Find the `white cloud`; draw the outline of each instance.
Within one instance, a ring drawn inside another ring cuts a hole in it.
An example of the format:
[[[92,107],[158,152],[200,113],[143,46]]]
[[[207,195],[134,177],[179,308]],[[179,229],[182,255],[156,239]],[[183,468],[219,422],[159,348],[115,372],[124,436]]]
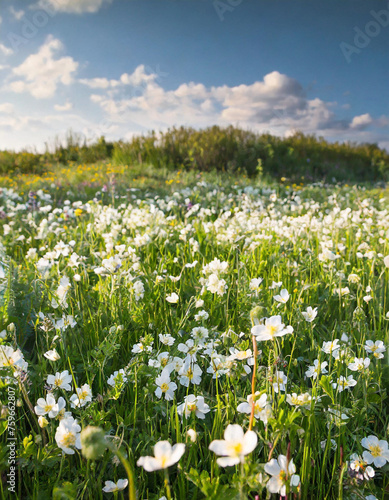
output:
[[[70,102],[68,101],[63,105],[58,104],[54,105],[54,109],[57,111],[68,111],[72,109],[73,109],[73,104]]]
[[[25,12],[24,10],[17,10],[11,5],[9,9],[9,11],[14,18],[14,19],[19,20],[24,16]]]
[[[106,95],[93,93],[90,97],[91,101],[101,107],[105,114],[105,125],[109,124],[109,130],[118,125],[123,134],[153,129],[163,130],[169,127],[183,125],[201,127],[217,124],[223,127],[231,124],[261,132],[268,132],[275,135],[288,136],[297,130],[346,140],[374,141],[374,135],[379,136],[370,130],[372,126],[384,128],[389,125],[387,116],[374,120],[368,115],[346,119],[339,116],[336,111],[342,107],[335,102],[324,101],[319,98],[308,98],[302,85],[297,80],[275,71],[266,75],[262,80],[249,85],[207,87],[200,83],[191,82],[182,84],[173,90],[166,90],[157,84],[155,75],[146,75],[150,78],[141,80],[142,86],[112,89],[111,84],[106,91]],[[142,70],[137,68],[133,74],[119,78],[121,82],[139,83],[133,75],[142,75]]]
[[[2,103],[4,104],[0,104],[0,113],[10,114],[13,113],[14,109],[14,108],[13,104],[9,103]]]
[[[103,89],[112,88],[118,86],[119,83],[115,80],[109,80],[106,78],[93,78],[91,79],[80,79],[79,82],[93,89]]]
[[[59,12],[80,14],[85,13],[94,13],[98,11],[104,4],[108,4],[112,2],[112,0],[41,0],[37,3],[39,7],[47,7],[47,4],[54,9]]]
[[[148,84],[156,80],[159,76],[155,73],[147,73],[144,65],[139,65],[132,74],[125,73],[121,75],[119,80],[103,78],[80,79],[78,82],[89,87],[93,89],[112,89],[116,88],[120,86],[141,87],[145,88]]]
[[[373,123],[373,119],[369,113],[367,113],[362,115],[356,116],[354,117],[350,125],[351,128],[354,129],[363,130]]]
[[[73,81],[73,75],[76,71],[78,67],[78,63],[73,58],[68,56],[57,58],[57,53],[63,50],[63,45],[60,40],[49,37],[36,54],[29,55],[21,65],[13,69],[13,75],[22,78],[8,83],[8,89],[17,93],[27,92],[36,98],[41,99],[50,98],[54,96],[59,84],[70,85]]]
[[[13,54],[13,50],[10,48],[5,46],[4,44],[0,43],[0,52],[4,54],[6,56],[12,55]]]

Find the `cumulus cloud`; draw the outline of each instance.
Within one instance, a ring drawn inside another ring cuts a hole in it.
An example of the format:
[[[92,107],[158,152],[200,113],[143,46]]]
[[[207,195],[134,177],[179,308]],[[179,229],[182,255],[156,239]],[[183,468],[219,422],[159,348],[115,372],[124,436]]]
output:
[[[157,74],[151,72],[147,73],[144,65],[139,65],[132,74],[125,73],[121,75],[119,80],[103,78],[80,79],[79,82],[93,89],[112,89],[121,86],[144,87],[149,83],[154,81],[158,78]]]
[[[54,105],[54,109],[57,111],[68,111],[72,109],[73,108],[73,104],[70,102],[68,101],[63,105],[58,104]]]
[[[14,109],[14,108],[13,104],[9,103],[2,103],[4,104],[0,104],[0,113],[9,114],[13,113]]]
[[[61,41],[50,36],[40,48],[38,52],[27,57],[23,63],[12,70],[13,76],[21,78],[11,81],[8,85],[8,90],[18,93],[27,92],[36,98],[41,99],[50,98],[54,96],[59,84],[70,85],[73,81],[73,76],[78,67],[78,63],[70,56],[58,57],[58,53],[62,51],[64,47]]]
[[[113,0],[41,0],[37,3],[39,7],[47,7],[47,4],[54,9],[59,12],[80,14],[85,13],[95,13],[105,4],[110,4]]]
[[[8,56],[13,54],[13,50],[10,48],[5,46],[4,44],[0,43],[0,51],[3,55]]]
[[[355,134],[364,130],[374,123],[369,114],[351,119],[340,118],[336,113],[337,103],[324,101],[319,98],[308,98],[305,89],[297,80],[276,70],[264,76],[263,80],[249,85],[207,87],[200,83],[191,82],[182,84],[174,90],[165,90],[157,82],[156,74],[145,74],[143,67],[138,67],[132,75],[127,75],[106,85],[107,94],[91,94],[91,101],[101,107],[110,123],[128,123],[141,129],[158,128],[162,129],[176,125],[188,125],[199,127],[217,124],[222,126],[233,124],[263,132],[268,132],[278,135],[289,135],[297,130],[307,133],[317,133],[327,135],[337,135],[346,133]],[[118,82],[128,84],[128,90],[118,91]],[[383,127],[384,121],[382,116],[381,121]]]
[[[369,113],[367,113],[362,115],[356,116],[354,117],[350,125],[351,128],[354,129],[363,130],[373,123],[373,119]]]

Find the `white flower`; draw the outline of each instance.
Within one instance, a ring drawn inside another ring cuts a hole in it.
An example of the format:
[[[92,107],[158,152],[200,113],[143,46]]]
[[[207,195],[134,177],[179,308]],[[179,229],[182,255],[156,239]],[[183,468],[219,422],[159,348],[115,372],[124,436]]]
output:
[[[282,281],[278,282],[276,282],[272,281],[272,285],[269,286],[269,289],[274,289],[280,287],[282,285]]]
[[[103,491],[107,493],[110,492],[110,493],[117,492],[123,490],[127,487],[128,483],[128,479],[119,479],[116,483],[112,481],[105,481],[105,485],[103,489]]]
[[[60,388],[67,391],[71,391],[71,387],[72,377],[69,373],[68,370],[66,370],[62,372],[58,372],[57,371],[55,375],[48,375],[47,378],[47,384],[53,388]]]
[[[313,322],[317,315],[317,308],[312,309],[312,308],[313,307],[309,306],[306,311],[307,312],[302,312],[302,314],[304,318],[307,322]]]
[[[204,306],[204,300],[202,299],[200,299],[196,301],[195,306],[196,308],[200,308]]]
[[[129,380],[127,379],[125,371],[122,369],[118,370],[120,371],[116,371],[107,379],[107,384],[113,387],[117,386],[116,385],[120,386]]]
[[[211,442],[209,449],[222,457],[217,459],[217,464],[223,467],[236,465],[244,461],[244,457],[256,448],[258,439],[256,433],[250,430],[245,433],[240,425],[234,424],[229,424],[224,433],[224,440],[215,440]]]
[[[282,289],[279,295],[276,295],[272,298],[276,301],[280,303],[286,303],[289,299],[290,296],[287,290],[286,289]]]
[[[349,465],[351,469],[361,474],[361,479],[365,479],[368,480],[375,476],[375,472],[373,468],[367,465],[367,462],[362,459],[358,454],[354,453],[350,456],[350,463]]]
[[[142,466],[146,471],[151,472],[162,469],[165,469],[173,465],[179,461],[185,451],[185,445],[181,443],[176,444],[172,447],[168,441],[159,441],[154,447],[154,457],[150,456],[140,457],[137,463],[138,466]]]
[[[219,277],[215,274],[211,274],[208,279],[206,287],[208,291],[212,292],[210,293],[218,294],[219,296],[223,296],[228,287],[225,280],[223,279],[219,279]]]
[[[317,378],[320,373],[324,374],[329,372],[326,368],[328,366],[328,362],[327,361],[323,362],[319,365],[319,361],[320,360],[316,359],[313,366],[309,366],[307,372],[306,370],[305,375],[308,377],[313,377],[314,381]]]
[[[58,447],[62,449],[64,453],[69,454],[74,454],[75,452],[73,448],[81,449],[81,445],[80,436],[81,428],[73,417],[69,417],[60,421],[60,423],[56,431],[55,437]]]
[[[179,299],[179,297],[176,293],[172,293],[172,294],[166,297],[166,300],[170,303],[174,304],[178,303]]]
[[[201,419],[205,419],[205,414],[209,412],[210,410],[209,406],[204,402],[204,396],[197,396],[190,394],[184,398],[184,403],[180,404],[177,408],[177,412],[180,416],[184,415],[187,419],[190,415],[190,414],[194,412],[196,416]]]
[[[370,359],[368,358],[354,358],[354,361],[351,363],[349,363],[348,368],[353,371],[362,371],[369,367],[370,363]]]
[[[254,336],[255,335],[258,341],[272,340],[276,337],[280,337],[288,334],[293,333],[293,326],[285,326],[281,321],[281,316],[277,315],[265,319],[265,325],[256,325],[252,327],[251,332]]]
[[[41,398],[37,399],[37,404],[34,409],[36,414],[39,416],[49,415],[49,418],[54,418],[58,415],[59,411],[65,408],[66,404],[64,398],[60,397],[57,403],[53,395],[49,393],[46,398],[47,399]]]
[[[195,321],[204,321],[208,319],[209,317],[209,313],[203,310],[201,311],[199,311],[195,316]]]
[[[191,442],[196,442],[197,438],[197,432],[193,429],[188,429],[187,434],[188,437],[190,438]]]
[[[379,340],[375,342],[371,340],[367,340],[365,345],[364,347],[367,353],[372,353],[375,358],[380,359],[384,357],[383,354],[386,350],[386,348],[383,342],[384,341]]]
[[[353,377],[352,375],[351,375],[347,377],[341,376],[337,379],[337,383],[333,383],[333,388],[337,388],[339,392],[341,392],[346,389],[349,389],[357,384],[357,382]]]
[[[338,350],[340,348],[339,341],[340,343],[339,339],[334,339],[333,341],[325,342],[324,342],[322,347],[322,351],[328,354],[330,354],[334,351]]]
[[[196,327],[192,329],[191,334],[191,335],[193,339],[197,344],[202,343],[208,338],[209,334],[208,329],[204,327]]]
[[[309,394],[310,393],[305,393],[298,395],[295,393],[291,393],[293,394],[287,394],[286,399],[287,402],[292,406],[302,407],[305,406],[310,406],[312,398]]]
[[[170,334],[159,334],[159,339],[161,343],[167,346],[170,346],[174,344],[175,340]]]
[[[250,281],[249,286],[250,290],[254,291],[258,291],[261,284],[263,280],[263,278],[255,278]]]
[[[145,290],[144,285],[141,281],[137,280],[133,285],[133,289],[136,302],[137,301],[138,301],[144,297],[144,292]]]
[[[57,352],[55,348],[52,350],[50,350],[45,353],[44,354],[45,357],[51,361],[56,361],[60,359],[60,355]]]
[[[261,394],[258,390],[254,395],[254,418],[259,419],[266,425],[268,420],[272,415],[272,409],[267,398],[267,394]],[[237,407],[237,411],[241,413],[251,414],[253,403],[253,396],[251,393],[247,398],[247,402],[240,403]]]
[[[179,372],[180,378],[180,384],[186,386],[184,387],[189,387],[189,382],[195,385],[199,385],[201,383],[201,379],[202,371],[198,364],[194,364],[188,359],[183,365]]]
[[[388,442],[383,440],[379,440],[376,436],[371,435],[366,438],[363,438],[361,442],[362,446],[368,450],[363,452],[363,460],[368,464],[374,463],[375,466],[379,468],[383,467],[389,459],[389,455]]]
[[[285,391],[285,385],[287,382],[287,377],[284,373],[283,371],[279,371],[277,370],[274,375],[272,379],[273,388],[276,393],[280,391]]]
[[[389,268],[389,255],[385,257],[384,258],[383,260],[385,267]]]
[[[174,392],[177,388],[176,384],[170,380],[170,372],[168,368],[164,368],[160,375],[156,378],[155,382],[158,387],[155,391],[155,395],[160,399],[163,393],[165,396],[165,400],[172,400],[174,397]]]
[[[70,399],[72,408],[81,407],[85,406],[88,402],[91,402],[92,398],[92,394],[90,386],[88,384],[84,384],[80,388],[76,387],[76,393],[78,394],[73,394]]]
[[[277,460],[272,458],[267,464],[266,462],[264,469],[266,473],[272,476],[267,484],[267,488],[270,493],[278,493],[282,496],[286,496],[286,486],[290,478],[291,484],[295,485],[297,479],[292,476],[296,473],[296,468],[292,459],[287,464],[287,459],[285,455],[279,455]]]
[[[152,350],[151,346],[145,345],[144,344],[140,342],[141,343],[134,344],[134,345],[131,352],[135,354],[143,352],[151,352]]]

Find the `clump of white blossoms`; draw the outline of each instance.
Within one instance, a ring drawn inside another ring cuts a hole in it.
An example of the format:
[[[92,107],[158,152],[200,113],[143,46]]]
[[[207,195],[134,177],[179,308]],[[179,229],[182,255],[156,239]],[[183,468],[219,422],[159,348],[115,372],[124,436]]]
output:
[[[362,439],[361,443],[364,448],[369,451],[364,451],[362,456],[364,461],[368,464],[372,463],[379,468],[384,466],[389,460],[389,455],[388,442],[384,440],[380,440],[375,436],[371,435],[367,437]]]
[[[364,347],[367,353],[369,354],[373,354],[374,358],[381,359],[385,356],[383,354],[386,350],[386,348],[383,342],[384,341],[379,340],[375,342],[371,340],[367,340],[365,345]]]
[[[154,447],[154,457],[150,456],[145,456],[138,458],[137,465],[142,467],[148,472],[152,472],[158,470],[165,469],[173,465],[179,461],[185,451],[185,444],[181,443],[176,444],[172,446],[168,441],[159,441]]]
[[[285,326],[282,322],[280,315],[276,315],[265,319],[265,324],[259,325],[254,325],[251,330],[252,335],[254,335],[258,341],[274,340],[275,337],[280,337],[289,334],[293,333],[293,327],[289,325],[285,327]]]
[[[202,273],[205,275],[205,278],[200,278],[200,282],[205,290],[206,289],[212,293],[221,296],[223,296],[228,288],[226,281],[220,276],[227,272],[228,268],[228,262],[222,262],[218,259],[216,257],[213,261],[203,267]]]
[[[250,430],[245,433],[240,425],[234,424],[229,424],[225,430],[224,435],[224,440],[213,440],[208,448],[216,454],[221,456],[217,460],[218,465],[223,467],[236,465],[240,463],[244,462],[244,457],[250,453],[256,448],[258,440],[256,433]]]
[[[374,477],[375,473],[374,469],[370,466],[368,466],[367,462],[361,457],[357,454],[353,453],[350,457],[349,467],[358,474],[360,480],[364,480],[362,479],[368,480]]]
[[[295,474],[296,470],[293,460],[287,461],[287,457],[284,455],[279,455],[277,460],[272,458],[264,467],[265,472],[271,476],[267,484],[267,488],[270,493],[277,493],[284,497],[287,492],[287,486],[297,486],[300,480],[299,476]]]
[[[60,421],[60,423],[56,431],[55,437],[58,447],[62,449],[64,453],[69,454],[75,454],[74,448],[81,449],[81,442],[80,438],[81,432],[81,427],[73,417],[69,417]]]
[[[184,414],[187,419],[193,412],[197,418],[201,419],[205,419],[205,414],[211,411],[209,407],[205,402],[203,396],[197,396],[190,394],[184,398],[184,403],[177,406],[177,411],[178,415],[183,416]]]

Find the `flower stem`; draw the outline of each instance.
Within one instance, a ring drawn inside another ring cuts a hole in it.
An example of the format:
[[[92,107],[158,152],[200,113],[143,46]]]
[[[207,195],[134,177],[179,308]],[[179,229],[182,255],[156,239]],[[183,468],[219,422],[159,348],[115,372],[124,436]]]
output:
[[[254,418],[255,402],[255,386],[256,382],[257,366],[257,357],[258,353],[257,346],[257,342],[255,337],[253,334],[252,339],[253,344],[254,360],[253,370],[252,381],[252,405],[249,424],[249,430],[252,430]]]
[[[166,492],[167,500],[172,500],[171,492],[170,487],[169,481],[168,468],[164,469],[164,475],[165,479],[164,481]]]

